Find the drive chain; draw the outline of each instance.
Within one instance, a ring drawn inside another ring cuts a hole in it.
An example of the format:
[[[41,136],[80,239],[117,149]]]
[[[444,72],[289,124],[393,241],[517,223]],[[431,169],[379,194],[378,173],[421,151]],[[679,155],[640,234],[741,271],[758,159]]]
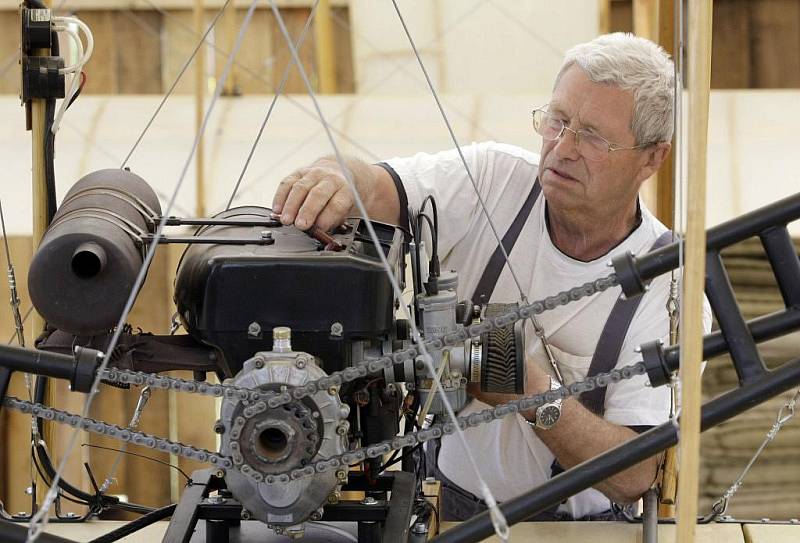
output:
[[[450,421],[435,424],[425,429],[310,463],[304,467],[266,477],[267,483],[284,483],[357,463],[369,458],[377,458],[394,451],[413,446],[454,433],[457,425],[463,430],[500,419],[508,415],[535,408],[558,399],[564,399],[646,373],[643,362],[633,364],[552,390],[508,402]],[[417,346],[411,346],[382,357],[372,358],[363,364],[345,369],[297,387],[279,392],[267,392],[223,384],[215,384],[135,371],[112,368],[107,369],[100,375],[104,381],[198,394],[252,402],[264,400],[271,409],[344,384],[416,358],[421,354]],[[231,457],[152,435],[70,413],[38,403],[7,397],[4,401],[5,406],[28,414],[155,450],[180,456],[227,469],[237,469]],[[528,318],[606,290],[618,284],[616,276],[612,274],[531,303],[522,305],[505,313],[459,329],[452,333],[423,340],[430,353],[449,346],[461,346],[465,340]]]

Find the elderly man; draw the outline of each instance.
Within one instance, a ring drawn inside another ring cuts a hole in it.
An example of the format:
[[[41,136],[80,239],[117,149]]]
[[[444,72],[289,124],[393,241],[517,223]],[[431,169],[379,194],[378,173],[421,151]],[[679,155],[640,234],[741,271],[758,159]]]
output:
[[[514,146],[485,141],[461,149],[499,233],[514,232],[510,260],[525,295],[534,300],[606,275],[609,258],[624,252],[643,253],[670,239],[666,228],[639,201],[638,192],[643,182],[656,172],[668,154],[673,131],[673,64],[663,50],[648,40],[617,32],[570,49],[557,76],[549,104],[533,111],[533,127],[543,140],[540,156]],[[669,389],[648,389],[643,376],[611,385],[593,404],[571,399],[466,431],[486,483],[499,501],[510,499],[566,469],[631,439],[638,431],[666,421],[669,411]],[[372,219],[396,224],[405,223],[409,207],[413,213],[430,194],[439,204],[439,254],[444,268],[458,270],[461,296],[481,295],[493,302],[517,302],[520,293],[508,267],[486,274],[497,243],[456,149],[431,155],[422,153],[373,165],[348,157],[347,165]],[[618,288],[542,314],[540,335],[527,329],[527,394],[533,394],[560,386],[557,375],[567,382],[585,378],[596,358],[610,368],[632,363],[638,344],[668,335],[668,278],[662,276],[632,310],[631,324],[613,321],[620,294]],[[353,195],[335,159],[327,157],[295,172],[281,182],[272,204],[284,224],[330,229],[355,212]],[[566,501],[541,519],[602,518],[610,509],[609,499],[622,503],[634,501],[654,482],[658,461],[653,457]],[[437,476],[445,483],[444,518],[465,518],[482,509],[477,483],[457,439],[448,436],[429,455]],[[511,397],[475,392],[476,397],[461,414],[468,414]]]

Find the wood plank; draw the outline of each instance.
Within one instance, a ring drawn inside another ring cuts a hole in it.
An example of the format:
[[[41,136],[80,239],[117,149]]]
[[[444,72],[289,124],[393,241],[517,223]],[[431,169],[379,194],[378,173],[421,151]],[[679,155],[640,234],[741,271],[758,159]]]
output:
[[[681,402],[679,454],[680,476],[678,481],[676,542],[689,543],[695,542],[699,469],[701,383],[705,257],[706,234],[705,229],[707,148],[712,29],[712,0],[697,0],[689,4],[690,38],[691,47],[687,63],[689,68],[688,149],[688,201],[684,277],[682,293],[681,365],[680,370]]]
[[[797,28],[800,23],[800,2],[793,0],[762,0],[748,3],[751,19],[752,61],[752,87],[757,88],[800,88],[800,33]]]
[[[726,89],[731,88],[750,88],[752,72],[751,65],[751,31],[748,4],[748,0],[717,0],[714,4],[714,38],[712,48],[712,88]]]
[[[274,87],[278,85],[286,65],[292,63],[292,57],[284,37],[276,20],[273,19],[272,40],[274,55],[274,67],[272,77],[272,83]],[[314,55],[315,47],[315,36],[310,31],[304,41],[303,46],[297,53],[312,84],[315,88],[316,75]],[[292,40],[296,43],[309,14],[309,10],[298,9],[282,11],[282,16]],[[284,92],[288,94],[307,94],[307,90],[297,68],[293,67],[288,78]]]

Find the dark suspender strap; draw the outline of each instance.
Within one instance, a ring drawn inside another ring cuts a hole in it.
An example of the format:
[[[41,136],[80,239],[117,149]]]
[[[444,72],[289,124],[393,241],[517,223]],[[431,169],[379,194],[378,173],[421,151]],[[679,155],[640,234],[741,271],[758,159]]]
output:
[[[499,245],[492,255],[480,279],[472,297],[473,303],[488,303],[498,280],[505,265],[505,260],[502,249]],[[529,194],[502,240],[502,245],[505,249],[506,253],[510,254],[530,214],[533,207],[541,192],[541,187],[537,177]]]
[[[616,366],[623,344],[634,315],[641,301],[642,296],[628,299],[621,295],[614,305],[603,329],[586,377],[592,377],[600,373],[608,372]],[[607,387],[601,387],[580,395],[580,400],[586,408],[601,416],[604,412],[606,391]],[[666,245],[672,241],[673,234],[670,230],[660,235],[651,248],[651,251]]]

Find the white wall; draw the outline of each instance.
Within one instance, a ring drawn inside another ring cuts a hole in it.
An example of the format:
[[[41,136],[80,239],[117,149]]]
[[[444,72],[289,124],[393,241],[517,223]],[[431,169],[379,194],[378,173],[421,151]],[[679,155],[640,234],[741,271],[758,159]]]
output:
[[[711,94],[708,173],[708,225],[713,225],[800,190],[800,155],[794,135],[800,123],[800,91],[718,91]],[[352,139],[351,143],[336,135],[343,150],[369,160],[447,148],[452,144],[430,96],[402,97],[323,96],[321,109],[332,124]],[[78,177],[99,168],[118,167],[158,102],[159,96],[86,97],[81,97],[69,111],[57,141],[56,169],[59,198]],[[237,203],[269,203],[278,181],[294,169],[332,151],[306,97],[295,96],[280,99],[241,189]],[[209,211],[223,208],[232,189],[267,107],[269,96],[223,99],[215,111],[207,133],[206,146]],[[538,150],[541,142],[530,128],[530,108],[546,99],[546,94],[484,96],[442,96],[460,143],[491,138]],[[193,98],[173,96],[130,161],[130,166],[158,189],[163,203],[174,189],[193,139]],[[15,97],[0,97],[0,164],[4,165],[0,191],[10,233],[30,232],[30,133],[25,133],[23,110]],[[179,213],[190,214],[195,204],[194,171],[191,167],[177,199]],[[792,234],[800,236],[800,224],[793,225]],[[468,112],[459,117],[453,110]]]
[[[398,3],[431,77],[439,91],[453,93],[548,93],[565,52],[574,44],[590,40],[598,34],[598,2],[594,0],[529,1],[509,0],[406,0]],[[390,1],[351,0],[352,37],[357,86],[358,93],[401,94],[428,92],[425,81]]]

